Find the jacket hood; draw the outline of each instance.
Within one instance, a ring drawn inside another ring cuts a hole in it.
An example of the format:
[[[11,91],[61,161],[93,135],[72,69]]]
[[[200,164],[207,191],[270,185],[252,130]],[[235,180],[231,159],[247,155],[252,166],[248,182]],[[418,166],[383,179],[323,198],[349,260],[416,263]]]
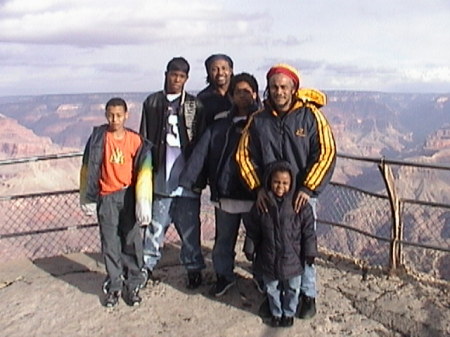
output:
[[[273,173],[273,172],[280,171],[288,171],[291,177],[291,185],[288,194],[292,194],[295,188],[294,183],[295,185],[295,177],[294,177],[292,168],[289,162],[285,161],[277,161],[269,164],[267,166],[264,177],[264,186],[267,191],[271,191],[271,177]]]
[[[300,108],[305,105],[312,105],[317,108],[321,108],[327,104],[327,99],[326,94],[316,89],[310,88],[300,88],[295,92],[294,97],[294,102],[289,111],[290,112]],[[264,100],[264,104],[270,106],[271,110],[274,110],[268,98]]]

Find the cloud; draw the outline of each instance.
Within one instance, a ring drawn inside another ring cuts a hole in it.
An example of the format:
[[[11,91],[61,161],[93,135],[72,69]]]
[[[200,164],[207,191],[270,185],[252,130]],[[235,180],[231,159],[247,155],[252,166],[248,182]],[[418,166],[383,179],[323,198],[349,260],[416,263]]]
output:
[[[271,44],[275,47],[282,46],[286,46],[290,47],[303,45],[304,44],[310,41],[311,39],[310,37],[300,38],[296,36],[292,35],[288,35],[287,37],[283,38],[278,38],[276,37],[271,39]]]
[[[30,7],[24,6],[25,2],[16,0],[6,3],[0,23],[0,42],[15,43],[51,44],[58,45],[64,44],[85,47],[98,47],[108,45],[124,45],[143,44],[185,40],[206,40],[210,42],[219,37],[223,39],[234,38],[247,35],[255,27],[261,26],[264,18],[256,14],[241,14],[236,11],[225,11],[222,6],[213,2],[195,1],[184,2],[178,1],[171,2],[159,0],[147,1],[131,0],[126,2],[120,1],[66,1],[63,6],[60,1],[33,1]]]
[[[425,7],[422,0],[410,0],[408,4],[389,0],[362,2],[358,0],[341,0],[338,5],[325,1],[285,1],[282,6],[272,0],[249,1],[235,0],[150,0],[32,0],[0,0],[0,66],[2,70],[0,89],[1,93],[64,91],[100,91],[117,90],[138,91],[160,89],[166,62],[174,56],[185,56],[192,66],[188,86],[196,91],[204,85],[204,59],[210,54],[220,52],[228,54],[235,60],[235,72],[245,71],[252,73],[263,82],[265,74],[274,63],[287,62],[299,68],[305,85],[326,89],[354,89],[358,90],[395,88],[412,83],[422,83],[425,90],[436,88],[439,83],[450,83],[448,71],[450,36],[447,31],[450,20],[450,2],[446,0],[429,0]]]

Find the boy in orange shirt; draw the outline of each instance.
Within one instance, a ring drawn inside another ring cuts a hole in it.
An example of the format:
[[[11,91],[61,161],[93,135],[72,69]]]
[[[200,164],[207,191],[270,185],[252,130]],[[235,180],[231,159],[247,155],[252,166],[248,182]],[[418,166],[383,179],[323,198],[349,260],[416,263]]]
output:
[[[140,304],[139,288],[141,281],[141,270],[143,266],[143,251],[139,225],[148,225],[151,218],[152,188],[152,177],[151,144],[131,129],[125,128],[124,124],[128,117],[126,102],[120,98],[112,98],[106,103],[105,114],[108,124],[95,127],[86,145],[83,157],[83,163],[80,176],[80,200],[82,209],[87,214],[93,215],[96,208],[100,230],[102,251],[109,282],[109,286],[104,303],[105,307],[115,307],[121,294],[128,305],[134,306]]]

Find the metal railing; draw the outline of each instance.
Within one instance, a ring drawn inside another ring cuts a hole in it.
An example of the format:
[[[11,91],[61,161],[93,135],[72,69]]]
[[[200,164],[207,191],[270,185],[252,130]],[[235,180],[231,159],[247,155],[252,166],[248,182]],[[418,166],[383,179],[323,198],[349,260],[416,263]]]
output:
[[[364,189],[333,181],[321,195],[318,214],[318,233],[322,246],[333,252],[337,252],[353,259],[366,266],[379,266],[390,272],[400,272],[404,271],[426,275],[439,280],[450,280],[450,205],[447,201],[437,202],[436,197],[447,200],[450,195],[450,166],[392,160],[384,158],[364,158],[356,156],[338,155],[339,161],[354,162],[363,167],[361,171],[373,171],[369,176],[374,177],[377,170],[380,181],[368,180]],[[433,200],[421,200],[408,197],[416,194]],[[369,185],[376,185],[377,192],[366,191]],[[436,180],[441,190],[439,194],[435,192]],[[424,187],[427,181],[435,183]]]
[[[445,200],[421,200],[410,197],[415,193],[404,179],[412,179],[420,186],[419,176],[438,178],[449,181],[441,172],[450,175],[450,166],[426,164],[389,160],[382,158],[366,158],[338,154],[338,163],[333,181],[321,195],[318,204],[318,225],[317,230],[320,248],[324,251],[347,257],[366,267],[380,267],[390,272],[403,271],[425,275],[438,280],[450,280],[450,204]],[[0,197],[0,242],[1,260],[23,257],[34,259],[75,252],[97,252],[100,248],[99,235],[95,217],[88,217],[79,209],[78,190],[73,188],[65,191],[24,194]],[[76,160],[75,167],[79,165],[81,153],[76,153],[7,160],[0,161],[0,177],[11,177],[20,165],[27,169],[41,161],[56,160]],[[214,213],[207,193],[202,193],[202,237],[205,241],[214,237]],[[363,176],[360,186],[352,186],[341,178],[339,172],[350,171],[355,172],[354,176]],[[165,238],[169,241],[179,240],[172,226]],[[450,184],[442,187],[441,196],[450,196]],[[434,195],[421,185],[420,190],[425,196]],[[4,173],[1,168],[11,167],[16,167]],[[78,175],[77,171],[67,173]]]

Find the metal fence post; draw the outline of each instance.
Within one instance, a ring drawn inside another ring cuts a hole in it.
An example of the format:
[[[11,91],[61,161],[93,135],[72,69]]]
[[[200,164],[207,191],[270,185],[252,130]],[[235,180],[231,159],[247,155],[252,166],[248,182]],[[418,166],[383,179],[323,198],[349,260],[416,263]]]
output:
[[[402,237],[402,231],[400,211],[400,200],[398,196],[395,184],[395,179],[391,167],[385,163],[384,158],[382,158],[381,162],[378,166],[382,174],[386,187],[389,198],[391,208],[392,220],[391,236],[390,253],[390,265],[389,267],[391,272],[395,272],[401,264],[401,245],[400,241]]]

